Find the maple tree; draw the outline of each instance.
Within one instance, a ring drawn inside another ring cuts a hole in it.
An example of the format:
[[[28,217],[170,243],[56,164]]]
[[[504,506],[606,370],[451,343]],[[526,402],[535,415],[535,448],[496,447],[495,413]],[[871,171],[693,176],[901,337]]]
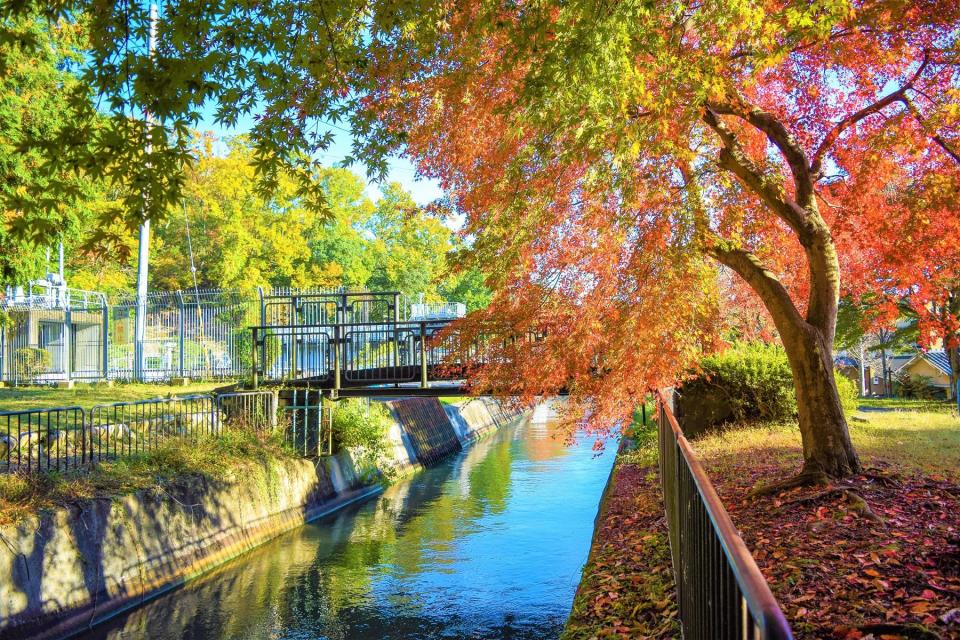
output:
[[[55,150],[61,142],[61,133],[74,127],[98,127],[97,118],[75,111],[71,96],[83,86],[68,69],[71,64],[77,64],[84,40],[82,27],[64,21],[50,24],[32,17],[4,21],[0,31],[0,204],[0,280],[16,278],[21,282],[44,275],[44,252],[61,240],[70,249],[74,247],[78,230],[109,213],[113,196],[102,183],[81,171],[73,171],[58,165]],[[23,46],[24,40],[34,40],[42,45],[35,48]]]
[[[480,259],[504,265],[496,297],[483,320],[513,318],[514,330],[547,326],[546,343],[512,346],[481,373],[483,383],[494,387],[509,379],[525,391],[544,369],[549,372],[538,392],[565,385],[588,401],[592,419],[609,419],[652,384],[665,382],[712,344],[714,263],[739,275],[769,311],[792,365],[804,451],[803,480],[848,475],[860,469],[836,390],[832,358],[839,294],[844,290],[909,294],[919,308],[931,308],[928,278],[956,279],[956,260],[942,260],[946,251],[956,253],[956,212],[943,205],[932,218],[931,201],[957,190],[957,29],[960,7],[932,2],[840,2],[770,2],[521,4],[476,3],[446,16],[444,47],[423,57],[414,73],[393,71],[413,64],[406,49],[385,45],[379,59],[385,78],[370,107],[406,134],[408,147],[426,172],[438,176],[466,214]]]
[[[146,7],[128,3],[10,3],[14,11],[38,10],[60,18],[90,8],[91,50],[83,77],[98,95],[109,97],[110,125],[94,141],[118,176],[141,185],[146,214],[159,216],[179,196],[183,164],[190,164],[184,133],[208,102],[227,126],[256,113],[251,135],[258,176],[268,189],[288,170],[309,197],[313,153],[330,145],[324,122],[348,122],[355,136],[355,154],[382,176],[388,155],[401,149],[416,161],[421,173],[440,179],[452,207],[465,216],[474,260],[490,270],[494,302],[464,326],[465,336],[487,333],[493,321],[512,337],[536,332],[540,340],[489,340],[488,365],[474,376],[475,386],[532,396],[566,389],[596,427],[618,421],[650,387],[668,384],[719,343],[718,270],[737,274],[769,312],[793,367],[807,477],[848,475],[860,468],[838,398],[831,362],[838,296],[870,290],[909,297],[922,310],[942,291],[926,281],[955,282],[955,260],[938,261],[955,248],[957,214],[947,205],[958,184],[958,4],[928,0],[780,0],[505,2],[474,0],[457,3],[431,1],[214,3],[185,0],[165,5],[153,58],[145,53]],[[155,115],[152,128],[137,119],[144,109]]]

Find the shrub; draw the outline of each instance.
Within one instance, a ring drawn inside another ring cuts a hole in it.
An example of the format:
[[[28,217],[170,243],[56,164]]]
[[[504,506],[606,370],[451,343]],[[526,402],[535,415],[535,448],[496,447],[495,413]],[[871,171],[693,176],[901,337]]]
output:
[[[856,383],[852,380],[841,374],[835,373],[837,386],[842,406],[845,414],[851,414],[857,410],[860,401],[859,394],[859,390]]]
[[[31,380],[49,371],[52,363],[51,355],[47,350],[33,347],[24,347],[16,350],[15,355],[15,370],[16,376],[20,379]]]
[[[391,422],[389,411],[382,403],[365,401],[360,399],[347,399],[337,403],[333,412],[333,433],[334,445],[337,450],[350,449],[361,464],[372,468],[387,453],[387,435]]]
[[[780,421],[794,419],[797,413],[796,395],[790,366],[783,347],[762,343],[740,343],[723,352],[706,357],[701,363],[702,373],[683,385],[679,402],[683,429],[689,436],[696,435],[713,425],[729,421]],[[841,403],[845,413],[852,413],[858,406],[859,396],[856,384],[838,372],[835,376]]]
[[[784,350],[776,345],[761,343],[741,343],[723,352],[705,357],[701,364],[702,374],[682,387],[683,394],[697,396],[713,395],[729,405],[730,417],[736,420],[782,420],[791,418],[796,415],[796,401],[791,370]]]
[[[910,398],[927,400],[936,398],[943,393],[932,385],[932,378],[907,374],[902,374],[897,377],[897,381],[900,391],[900,395],[906,398]]]

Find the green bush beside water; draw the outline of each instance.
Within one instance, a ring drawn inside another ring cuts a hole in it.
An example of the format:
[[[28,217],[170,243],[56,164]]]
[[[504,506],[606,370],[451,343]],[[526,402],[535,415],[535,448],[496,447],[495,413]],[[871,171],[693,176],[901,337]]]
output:
[[[355,458],[364,467],[371,469],[387,454],[387,436],[391,421],[389,411],[383,403],[357,399],[348,399],[337,402],[333,412],[333,437],[335,450],[351,449]]]

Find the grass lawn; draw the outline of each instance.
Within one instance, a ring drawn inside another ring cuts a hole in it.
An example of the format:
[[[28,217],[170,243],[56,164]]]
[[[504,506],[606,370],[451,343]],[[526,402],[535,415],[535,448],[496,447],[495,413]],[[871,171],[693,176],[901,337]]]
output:
[[[934,410],[902,410],[887,412],[859,411],[848,418],[852,440],[865,465],[870,466],[896,465],[904,470],[950,476],[955,481],[960,481],[960,417],[938,408]],[[784,423],[735,427],[696,439],[694,445],[696,452],[705,460],[733,455],[752,456],[758,454],[777,456],[800,465],[800,432],[795,423]]]
[[[884,398],[862,398],[858,400],[858,407],[870,409],[878,409],[906,411],[913,411],[956,412],[957,406],[955,401],[924,399]]]
[[[25,387],[0,389],[0,411],[15,411],[31,409],[76,406],[87,408],[97,405],[148,399],[173,395],[186,395],[204,393],[230,383],[221,381],[178,386],[146,384],[118,384],[113,386],[99,385],[79,385],[73,389],[59,389],[51,387]]]

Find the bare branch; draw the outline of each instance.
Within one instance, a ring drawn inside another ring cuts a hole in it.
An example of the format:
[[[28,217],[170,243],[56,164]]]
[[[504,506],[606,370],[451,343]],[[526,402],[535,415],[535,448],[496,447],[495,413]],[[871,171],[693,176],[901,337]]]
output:
[[[814,154],[810,167],[810,173],[814,176],[818,176],[821,171],[824,158],[829,150],[843,132],[865,118],[878,113],[891,104],[902,101],[905,97],[907,92],[919,78],[929,63],[929,57],[925,54],[923,60],[909,81],[895,91],[839,121],[827,134]]]
[[[956,162],[960,165],[960,154],[952,148],[949,142],[941,135],[931,130],[926,122],[923,118],[918,109],[908,97],[904,95],[901,101],[927,134]]]

